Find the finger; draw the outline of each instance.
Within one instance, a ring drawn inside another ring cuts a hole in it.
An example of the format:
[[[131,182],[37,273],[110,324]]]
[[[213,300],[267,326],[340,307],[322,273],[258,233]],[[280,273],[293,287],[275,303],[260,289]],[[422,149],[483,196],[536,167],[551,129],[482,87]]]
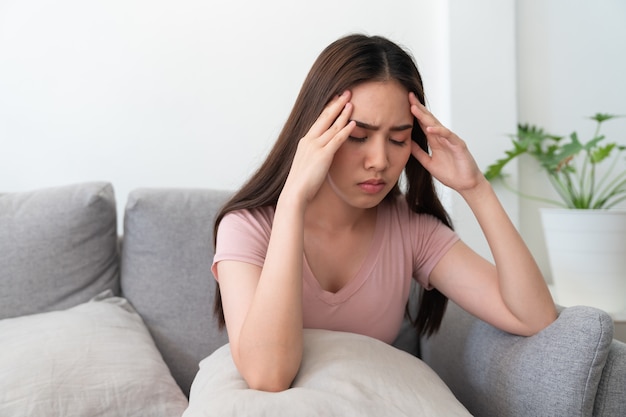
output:
[[[417,118],[422,128],[429,126],[441,125],[441,122],[421,103],[417,99],[413,93],[410,93],[409,100],[411,104],[411,111],[413,115]]]
[[[453,145],[463,145],[464,143],[462,139],[449,129],[441,125],[437,126],[430,126],[426,128],[427,136],[431,136],[436,138],[440,143],[447,142]]]
[[[412,112],[417,119],[420,126],[426,135],[427,139],[430,144],[434,137],[439,142],[447,141],[448,143],[461,145],[464,142],[453,132],[444,126],[420,103],[413,105],[411,107]]]
[[[327,131],[323,133],[320,137],[322,144],[326,144],[339,132],[349,123],[353,108],[353,104],[349,102],[345,104],[343,109],[332,125],[328,129]]]
[[[338,150],[341,145],[345,142],[352,132],[356,125],[355,121],[350,120],[346,125],[333,135],[326,145],[326,149],[333,154]]]
[[[420,103],[416,96],[413,92],[409,92],[409,97],[410,109],[411,113],[415,116],[420,127],[426,134],[426,126],[423,121],[424,117],[423,118],[423,113],[420,109]]]
[[[309,130],[307,135],[318,137],[328,130],[333,124],[341,113],[349,101],[351,95],[350,91],[345,91],[344,93],[333,98],[325,107]]]
[[[441,123],[420,103],[411,106],[411,113],[415,116],[422,127],[440,125]]]
[[[435,126],[428,126],[426,129],[426,133],[429,135],[448,138],[452,135],[452,132],[448,129],[443,126],[439,125]]]
[[[415,94],[416,93],[410,92],[409,95],[409,101],[411,105],[416,105],[420,103]]]

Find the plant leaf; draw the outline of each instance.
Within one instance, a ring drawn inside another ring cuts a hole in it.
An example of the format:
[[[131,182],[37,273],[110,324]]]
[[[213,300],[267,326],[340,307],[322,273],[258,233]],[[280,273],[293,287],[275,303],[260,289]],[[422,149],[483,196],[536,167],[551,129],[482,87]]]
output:
[[[604,113],[596,113],[595,115],[590,117],[591,120],[595,120],[599,123],[601,123],[608,120],[619,117],[623,117],[624,116],[615,115]]]
[[[504,157],[489,166],[484,175],[489,180],[504,177],[503,168],[514,159],[524,153],[532,157],[541,165],[551,184],[563,201],[563,205],[572,208],[607,208],[626,199],[626,173],[622,157],[626,151],[626,146],[615,143],[600,144],[606,137],[599,132],[602,122],[623,116],[604,113],[597,113],[589,118],[597,122],[596,130],[591,140],[585,143],[581,142],[576,131],[566,137],[553,135],[534,125],[526,124],[518,124],[517,134],[510,136],[512,148],[506,151]],[[604,170],[599,178],[596,177],[596,166],[610,158],[608,170]]]
[[[594,149],[590,149],[590,162],[596,164],[604,160],[609,157],[612,151],[616,147],[616,143],[611,143],[601,147],[597,147]]]

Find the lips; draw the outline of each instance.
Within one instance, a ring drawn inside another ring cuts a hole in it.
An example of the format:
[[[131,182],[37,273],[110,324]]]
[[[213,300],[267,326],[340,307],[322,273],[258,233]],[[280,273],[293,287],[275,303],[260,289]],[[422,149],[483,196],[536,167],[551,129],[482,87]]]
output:
[[[385,188],[386,183],[382,180],[378,179],[372,179],[359,183],[358,185],[361,189],[363,191],[369,194],[375,194],[381,191]]]

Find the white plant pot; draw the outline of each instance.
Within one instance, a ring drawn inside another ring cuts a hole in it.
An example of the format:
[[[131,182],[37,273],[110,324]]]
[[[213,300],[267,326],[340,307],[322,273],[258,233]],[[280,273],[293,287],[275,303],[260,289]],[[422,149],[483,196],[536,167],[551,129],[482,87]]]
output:
[[[586,305],[598,308],[612,314],[620,313],[626,310],[626,210],[585,210],[563,209],[541,209],[541,217],[555,291],[555,301],[562,306]]]

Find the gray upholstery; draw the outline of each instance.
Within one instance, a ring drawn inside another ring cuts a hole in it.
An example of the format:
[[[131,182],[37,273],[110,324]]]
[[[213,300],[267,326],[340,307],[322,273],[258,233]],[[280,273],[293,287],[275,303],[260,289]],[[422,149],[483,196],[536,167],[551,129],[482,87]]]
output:
[[[116,208],[113,188],[109,183],[95,182],[16,193],[0,193],[0,319],[63,309],[85,302],[106,289],[119,293],[119,274],[117,252]]]
[[[440,333],[422,342],[422,354],[425,361],[436,371],[471,412],[477,416],[591,416],[599,382],[609,353],[613,335],[613,322],[607,314],[594,308],[581,306],[564,309],[556,321],[537,335],[528,338],[510,335],[474,318],[452,303],[447,312]]]
[[[124,239],[122,257],[122,292],[143,318],[173,375],[183,390],[187,394],[198,368],[199,361],[227,342],[227,334],[218,330],[212,312],[215,282],[210,270],[213,254],[213,219],[217,210],[225,201],[227,193],[202,190],[139,189],[132,192],[129,196],[124,219]]]
[[[108,289],[125,296],[141,315],[178,384],[187,394],[201,360],[228,341],[225,332],[218,330],[212,312],[215,283],[210,271],[213,254],[212,227],[215,213],[228,196],[228,192],[205,189],[142,189],[131,192],[125,214],[120,276],[115,200],[111,184],[98,182],[20,193],[0,194],[0,319],[73,307]],[[563,308],[558,320],[538,335],[526,338],[506,334],[474,318],[451,303],[439,334],[421,342],[422,357],[442,378],[466,407],[476,416],[626,416],[626,344],[612,340],[612,321],[603,311],[587,307]],[[412,328],[406,323],[395,345],[415,354],[420,344]]]
[[[599,384],[598,391],[594,406],[594,416],[626,416],[626,344],[613,340],[605,366],[602,372],[602,378]]]
[[[442,377],[471,412],[477,416],[591,416],[599,380],[602,388],[597,397],[605,399],[605,410],[621,409],[626,402],[620,395],[619,378],[623,378],[626,367],[623,355],[616,355],[611,375],[615,381],[602,374],[604,363],[609,363],[615,349],[609,354],[612,336],[612,323],[607,315],[601,311],[585,307],[565,309],[557,322],[540,334],[530,338],[517,337],[499,331],[477,320],[451,304],[440,333],[422,343],[423,357]],[[228,194],[209,190],[138,190],[131,194],[125,218],[125,243],[123,248],[122,275],[123,294],[128,297],[145,319],[179,384],[187,393],[198,362],[226,341],[226,334],[218,332],[211,316],[214,282],[209,270],[212,250],[210,243],[214,212]],[[418,352],[418,340],[406,321],[395,346],[413,353]],[[593,415],[613,416],[612,412]]]

